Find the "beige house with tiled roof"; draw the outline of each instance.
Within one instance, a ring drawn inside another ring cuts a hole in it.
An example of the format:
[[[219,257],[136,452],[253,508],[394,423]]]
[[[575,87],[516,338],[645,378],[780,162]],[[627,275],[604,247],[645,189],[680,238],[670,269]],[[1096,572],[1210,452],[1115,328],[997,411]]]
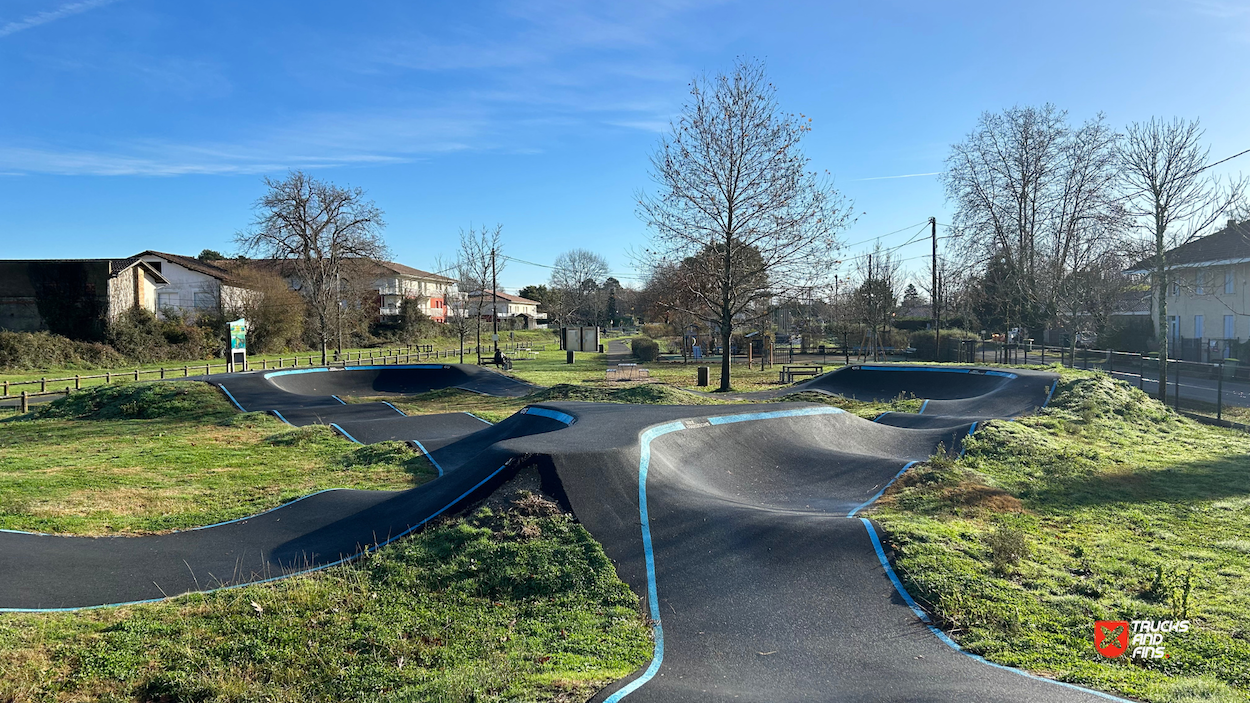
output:
[[[1166,252],[1165,258],[1168,274],[1167,306],[1169,345],[1181,359],[1207,361],[1232,355],[1233,347],[1250,337],[1250,221],[1230,221],[1226,227],[1215,233],[1195,240]],[[1154,263],[1148,258],[1133,266],[1127,273],[1149,276]],[[1157,320],[1154,309],[1152,300],[1152,320]]]
[[[469,315],[479,313],[486,318],[495,317],[503,321],[508,321],[510,326],[526,329],[535,329],[547,320],[545,316],[539,314],[537,308],[540,302],[498,291],[483,290],[467,293]]]
[[[193,257],[149,250],[132,257],[142,260],[159,272],[169,282],[157,293],[156,310],[159,316],[175,315],[190,318],[202,313],[236,309],[245,301],[249,291],[229,270],[213,263],[202,261]]]

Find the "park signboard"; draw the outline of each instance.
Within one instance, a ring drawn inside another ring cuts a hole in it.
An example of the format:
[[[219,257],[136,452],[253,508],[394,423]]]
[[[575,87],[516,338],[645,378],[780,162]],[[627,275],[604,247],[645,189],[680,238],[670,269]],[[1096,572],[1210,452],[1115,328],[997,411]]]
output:
[[[228,372],[234,372],[238,370],[246,370],[246,336],[247,324],[245,319],[241,318],[228,323],[230,347],[228,353]]]

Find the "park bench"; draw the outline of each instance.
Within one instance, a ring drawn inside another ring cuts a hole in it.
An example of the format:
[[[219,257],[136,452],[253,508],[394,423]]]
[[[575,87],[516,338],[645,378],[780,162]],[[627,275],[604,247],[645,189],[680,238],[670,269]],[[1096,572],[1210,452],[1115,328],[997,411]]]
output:
[[[609,367],[606,371],[606,381],[612,381],[644,380],[649,379],[649,371],[644,368],[639,368],[637,364],[627,363],[619,364],[615,367]]]
[[[784,365],[779,373],[779,379],[781,383],[793,383],[796,377],[806,376],[814,377],[823,374],[823,366],[819,365]]]

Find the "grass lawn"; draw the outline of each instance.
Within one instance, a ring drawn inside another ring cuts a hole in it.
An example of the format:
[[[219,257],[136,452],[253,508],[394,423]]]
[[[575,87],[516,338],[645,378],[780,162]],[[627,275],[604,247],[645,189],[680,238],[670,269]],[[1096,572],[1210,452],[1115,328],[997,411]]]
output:
[[[900,574],[909,590],[966,649],[997,662],[1022,667],[1062,680],[1158,702],[1250,701],[1250,435],[1200,425],[1178,417],[1124,382],[1066,370],[1050,407],[1035,417],[989,422],[967,441],[967,454],[958,461],[940,457],[907,473],[885,496],[872,516],[886,529]],[[1190,619],[1190,632],[1165,636],[1167,659],[1104,659],[1093,649],[1093,621],[1097,620]]]
[[[324,427],[294,429],[262,413],[239,414],[217,390],[199,382],[131,383],[85,390],[21,416],[0,419],[0,529],[79,534],[144,533],[189,528],[253,514],[318,490],[335,487],[402,489],[423,483],[437,474],[428,461],[399,442],[359,447]]]
[[[604,684],[648,662],[654,645],[635,596],[618,578],[602,549],[580,525],[539,496],[518,491],[513,499],[463,519],[445,521],[358,562],[264,586],[251,586],[140,606],[46,615],[0,614],[0,701],[23,703],[38,701],[402,701],[422,702],[583,701]]]

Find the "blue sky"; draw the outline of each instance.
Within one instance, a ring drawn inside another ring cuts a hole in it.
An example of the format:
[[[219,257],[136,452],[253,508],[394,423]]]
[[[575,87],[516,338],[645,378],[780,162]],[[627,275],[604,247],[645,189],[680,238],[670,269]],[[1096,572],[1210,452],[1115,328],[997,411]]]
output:
[[[932,173],[940,170],[949,146],[970,131],[981,111],[1051,101],[1080,121],[1102,110],[1114,126],[1158,116],[1200,117],[1216,159],[1250,147],[1250,3],[1224,0],[1140,0],[1120,2],[622,2],[256,2],[169,3],[152,0],[6,0],[0,7],[0,258],[124,256],[149,248],[193,255],[205,247],[232,251],[231,235],[248,225],[262,176],[300,167],[339,184],[363,187],[388,216],[387,239],[398,261],[428,270],[438,254],[451,255],[462,226],[503,223],[508,254],[543,264],[574,246],[599,251],[622,278],[634,274],[630,254],[647,236],[634,211],[636,191],[650,187],[646,157],[684,100],[691,77],[728,68],[736,55],[765,59],[783,109],[812,116],[814,130],[804,142],[813,167],[830,171],[859,214],[844,240],[854,244],[906,227],[880,241],[889,246],[907,241],[929,215],[950,221],[940,184]],[[513,263],[502,278],[507,289],[546,280],[546,270]],[[1250,171],[1250,156],[1227,164],[1229,172]],[[925,254],[924,241],[901,250],[903,258]]]

